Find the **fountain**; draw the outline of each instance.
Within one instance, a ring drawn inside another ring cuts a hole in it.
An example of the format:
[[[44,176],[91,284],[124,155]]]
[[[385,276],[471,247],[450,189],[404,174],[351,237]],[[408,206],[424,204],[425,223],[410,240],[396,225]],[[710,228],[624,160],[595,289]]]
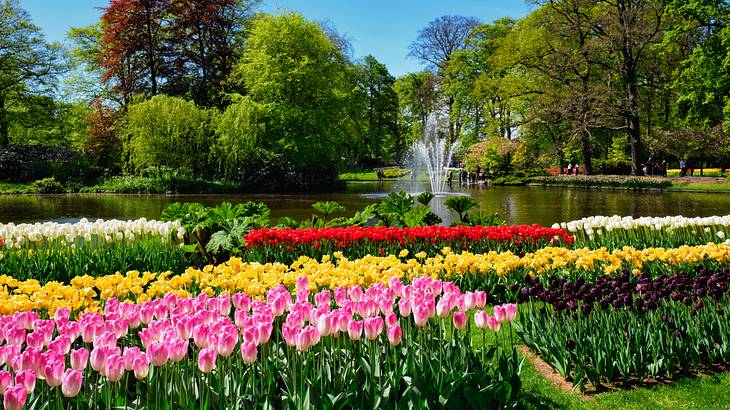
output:
[[[453,153],[459,144],[458,140],[450,144],[447,137],[442,134],[446,133],[437,113],[434,110],[428,117],[425,125],[422,139],[415,142],[411,149],[411,161],[413,170],[423,169],[428,173],[431,191],[436,194],[444,194],[447,190],[447,185],[449,168]]]

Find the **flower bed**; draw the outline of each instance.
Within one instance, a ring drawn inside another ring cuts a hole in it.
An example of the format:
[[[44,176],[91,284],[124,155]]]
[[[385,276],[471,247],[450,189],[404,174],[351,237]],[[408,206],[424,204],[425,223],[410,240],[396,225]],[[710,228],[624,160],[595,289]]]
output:
[[[53,281],[44,285],[34,280],[19,281],[7,276],[0,276],[0,314],[31,310],[52,312],[61,307],[67,307],[75,311],[100,311],[103,300],[114,297],[135,302],[141,302],[160,297],[171,292],[184,297],[203,292],[211,296],[223,293],[244,292],[261,299],[268,290],[281,284],[292,289],[298,276],[307,276],[313,287],[334,288],[338,286],[348,287],[353,285],[370,286],[376,283],[386,283],[393,277],[409,280],[422,275],[454,281],[467,290],[485,289],[495,301],[513,301],[525,275],[540,275],[556,273],[567,276],[579,276],[589,279],[630,269],[637,273],[643,270],[652,274],[670,273],[682,268],[698,266],[716,267],[730,264],[730,244],[710,244],[695,247],[635,249],[628,247],[612,251],[604,249],[570,249],[559,247],[550,247],[520,256],[511,252],[476,254],[468,252],[454,253],[448,248],[430,259],[421,254],[414,258],[392,256],[382,257],[369,256],[351,261],[340,254],[333,259],[326,255],[321,262],[303,256],[292,264],[245,262],[238,258],[231,258],[228,262],[214,266],[210,265],[201,269],[189,268],[183,274],[129,272],[125,275],[117,274],[100,277],[80,276],[71,280],[68,285]]]
[[[627,273],[613,277],[600,277],[593,283],[578,279],[574,281],[561,277],[537,278],[520,292],[520,300],[526,302],[519,333],[527,345],[563,376],[572,380],[574,384],[583,387],[586,382],[596,387],[604,383],[643,381],[648,377],[672,377],[678,372],[687,372],[702,365],[727,364],[730,360],[730,345],[727,338],[730,333],[730,317],[725,313],[730,307],[730,268],[715,270],[701,269],[691,272],[680,272],[672,276],[631,275]]]
[[[664,189],[672,186],[672,182],[666,178],[656,177],[632,176],[612,176],[593,175],[589,176],[581,175],[563,175],[561,176],[537,177],[530,178],[529,184],[553,186],[601,188],[636,189]]]
[[[419,277],[407,286],[396,279],[364,290],[358,286],[310,294],[306,278],[299,278],[295,300],[281,285],[267,292],[266,301],[253,301],[249,295],[239,293],[232,296],[181,298],[171,295],[137,305],[109,299],[103,313],[85,313],[75,322],[67,309],[57,311],[52,320],[43,320],[35,311],[0,317],[3,331],[0,346],[0,388],[4,393],[4,408],[39,407],[57,409],[72,407],[170,408],[173,404],[185,408],[290,408],[389,407],[394,403],[413,408],[469,405],[475,408],[513,405],[519,394],[519,362],[511,341],[511,322],[517,314],[517,305],[495,306],[492,313],[484,309],[486,301],[484,293],[464,293],[454,284]],[[481,333],[482,343],[473,343],[472,333]]]
[[[730,227],[730,215],[724,216],[698,217],[689,218],[684,216],[646,217],[634,218],[630,216],[595,216],[553,225],[553,228],[563,228],[575,236],[575,241],[577,245],[594,247],[605,246],[612,248],[628,245],[639,247],[662,246],[696,245],[712,242],[727,242],[726,232]]]
[[[54,280],[68,281],[76,274],[84,273],[97,276],[117,271],[126,271],[134,269],[183,271],[188,264],[180,245],[184,231],[178,222],[162,222],[143,219],[124,221],[115,220],[90,222],[83,219],[74,224],[48,222],[33,224],[0,224],[0,274],[11,275],[18,279],[33,278],[43,282]]]
[[[405,228],[383,227],[311,228],[296,229],[286,228],[261,229],[252,231],[244,237],[246,250],[245,256],[247,260],[290,262],[302,255],[318,258],[340,251],[351,257],[363,257],[367,255],[379,255],[396,254],[405,249],[413,254],[423,252],[432,256],[445,247],[481,252],[508,250],[527,251],[551,244],[561,243],[570,244],[574,239],[562,228],[549,228],[536,225],[522,225],[520,226],[464,226],[450,227],[434,226]]]

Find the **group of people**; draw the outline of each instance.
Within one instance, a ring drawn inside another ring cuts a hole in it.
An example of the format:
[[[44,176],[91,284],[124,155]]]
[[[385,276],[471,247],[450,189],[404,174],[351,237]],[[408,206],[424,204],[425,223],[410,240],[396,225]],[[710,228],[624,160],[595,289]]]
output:
[[[660,176],[667,177],[667,162],[664,160],[660,162],[656,162],[650,157],[644,165],[643,163],[642,171],[644,175],[651,176]],[[684,161],[680,161],[680,168],[682,163]]]
[[[580,171],[578,163],[573,164],[572,162],[569,162],[567,166],[567,175],[578,175]]]

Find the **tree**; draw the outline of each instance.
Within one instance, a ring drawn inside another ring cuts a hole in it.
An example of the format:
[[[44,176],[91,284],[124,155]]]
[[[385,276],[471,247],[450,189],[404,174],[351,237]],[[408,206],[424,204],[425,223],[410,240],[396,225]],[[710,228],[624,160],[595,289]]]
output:
[[[225,81],[229,75],[243,43],[245,26],[260,0],[172,0],[170,6],[169,37],[166,38],[170,45],[172,73],[167,88],[168,93],[189,97],[199,105],[208,106],[221,106],[223,102],[222,96]]]
[[[409,55],[419,60],[434,69],[439,80],[443,75],[455,52],[463,48],[471,30],[477,27],[480,23],[476,18],[460,16],[447,15],[438,18],[428,23],[426,27],[420,30],[418,36],[409,47]],[[459,136],[460,126],[460,121],[452,115],[455,100],[453,96],[446,94],[444,98],[446,107],[449,117],[449,137],[452,142]]]
[[[18,4],[16,0],[0,0],[0,146],[8,146],[11,124],[16,123],[26,129],[44,118],[34,115],[27,115],[49,103],[48,98],[42,97],[54,89],[57,75],[63,72],[65,68],[63,64],[60,46],[46,42],[39,28],[31,23],[29,15]]]
[[[668,0],[667,14],[679,22],[670,27],[664,41],[666,45],[674,44],[680,40],[688,46],[689,54],[685,60],[681,62],[677,70],[678,74],[674,80],[673,87],[678,94],[677,99],[679,115],[687,124],[700,127],[706,130],[724,121],[725,125],[730,125],[730,62],[727,57],[730,53],[730,3],[722,0]]]
[[[128,139],[127,148],[130,154],[130,167],[138,171],[154,167],[161,178],[163,168],[189,170],[193,177],[204,176],[209,169],[208,165],[212,139],[210,130],[211,114],[208,110],[198,108],[193,102],[177,97],[158,95],[148,100],[130,105],[125,118],[125,132]]]
[[[358,67],[359,75],[359,91],[363,101],[364,127],[366,151],[365,157],[371,164],[386,160],[400,159],[403,150],[398,121],[398,96],[394,88],[395,78],[390,74],[385,66],[369,54]]]
[[[100,64],[104,70],[103,79],[115,91],[121,94],[124,105],[128,104],[135,95],[153,96],[159,93],[161,85],[172,69],[169,62],[169,48],[165,41],[165,27],[163,19],[169,11],[170,0],[111,0],[109,7],[103,8],[102,23],[103,31]]]
[[[468,37],[472,29],[476,28],[480,23],[476,18],[451,15],[446,15],[433,20],[420,30],[417,38],[413,41],[409,47],[409,55],[435,68],[437,72],[445,70],[454,52],[463,48]]]
[[[503,79],[508,74],[506,69],[495,61],[495,56],[504,40],[514,27],[515,21],[508,18],[496,20],[493,24],[483,24],[473,29],[466,40],[464,49],[455,51],[444,75],[443,88],[447,94],[454,96],[453,110],[456,118],[463,118],[463,125],[459,125],[461,137],[474,142],[484,136],[498,135],[509,139],[513,138],[516,127],[509,96],[506,92]],[[460,128],[465,127],[467,136]]]
[[[665,13],[665,6],[657,0],[599,0],[601,16],[597,30],[618,56],[618,71],[624,83],[625,100],[622,112],[629,137],[632,161],[631,160],[632,175],[640,175],[643,158],[641,136],[641,126],[639,104],[639,72],[646,56],[650,45],[661,43],[664,30],[663,18]]]
[[[343,131],[351,119],[347,114],[352,94],[347,76],[345,59],[338,48],[318,25],[295,13],[288,13],[277,16],[261,15],[253,21],[251,29],[242,58],[234,68],[231,79],[241,92],[246,92],[252,101],[264,107],[267,119],[265,131],[259,140],[259,147],[263,150],[286,158],[300,169],[306,169],[313,181],[324,183],[316,173],[323,172],[327,178],[334,177],[333,171],[340,160],[339,153],[348,138]]]
[[[239,176],[245,163],[255,157],[258,150],[258,145],[264,135],[266,120],[264,107],[247,97],[237,96],[234,102],[228,106],[224,112],[218,117],[215,128],[216,143],[214,145],[214,154],[219,163],[219,167],[226,179]]]
[[[527,70],[528,76],[537,76],[523,84],[526,89],[521,92],[534,94],[526,123],[539,120],[538,124],[551,121],[558,118],[569,123],[566,138],[577,137],[580,142],[584,169],[587,174],[592,173],[592,132],[597,129],[609,127],[614,114],[611,83],[611,74],[606,67],[610,54],[608,48],[603,46],[596,31],[600,26],[596,16],[595,3],[591,0],[546,0],[542,7],[522,21],[511,35],[502,53],[507,55],[506,60],[511,60],[517,70]]]
[[[435,108],[437,98],[436,81],[433,74],[429,72],[421,72],[419,73],[410,73],[397,78],[394,84],[394,88],[397,94],[399,103],[401,135],[404,137],[404,143],[406,146],[416,140],[423,134],[428,117]]]

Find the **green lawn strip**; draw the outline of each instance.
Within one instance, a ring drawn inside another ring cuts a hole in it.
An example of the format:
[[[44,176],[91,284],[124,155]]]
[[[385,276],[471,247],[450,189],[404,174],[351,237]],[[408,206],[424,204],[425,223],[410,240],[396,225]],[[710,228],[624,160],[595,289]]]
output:
[[[703,374],[696,376],[681,377],[668,383],[614,390],[602,393],[583,395],[578,390],[570,391],[563,390],[547,379],[537,370],[529,358],[525,358],[521,372],[523,403],[525,409],[575,409],[580,410],[667,409],[730,409],[730,371],[708,375]],[[482,332],[472,324],[472,342],[476,345],[482,345]],[[499,343],[494,333],[487,329],[485,341],[489,346]],[[519,344],[518,337],[514,334],[514,341]]]
[[[698,184],[694,183],[688,184],[675,184],[671,187],[666,190],[675,191],[709,191],[707,192],[716,191],[730,191],[730,183],[718,184]]]

